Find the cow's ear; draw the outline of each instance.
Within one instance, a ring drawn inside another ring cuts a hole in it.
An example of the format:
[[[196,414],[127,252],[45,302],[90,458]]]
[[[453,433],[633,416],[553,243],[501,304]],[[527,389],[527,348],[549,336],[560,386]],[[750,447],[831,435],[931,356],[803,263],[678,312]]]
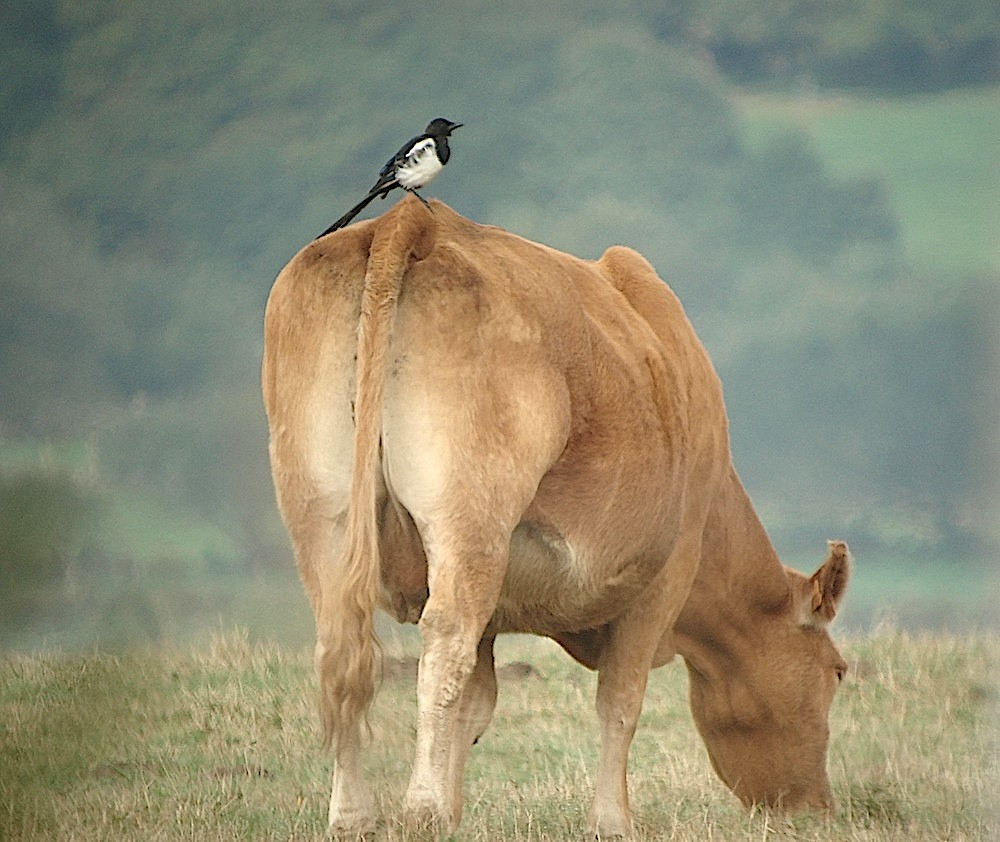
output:
[[[847,544],[842,541],[828,541],[829,554],[823,565],[807,580],[801,583],[795,596],[798,617],[801,624],[821,628],[830,623],[836,615],[845,593],[851,570],[851,555]]]

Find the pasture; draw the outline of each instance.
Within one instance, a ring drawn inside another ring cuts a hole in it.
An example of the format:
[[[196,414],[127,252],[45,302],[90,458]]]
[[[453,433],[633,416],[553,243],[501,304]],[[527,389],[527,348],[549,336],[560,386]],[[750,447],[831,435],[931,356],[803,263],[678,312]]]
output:
[[[5,655],[0,662],[0,838],[79,840],[309,840],[323,838],[329,765],[321,754],[310,654],[252,644],[245,634],[226,634],[189,651],[120,655]],[[787,821],[762,813],[748,816],[713,774],[687,709],[685,669],[678,663],[653,672],[630,762],[631,792],[639,839],[713,840],[983,840],[997,837],[997,752],[999,642],[995,636],[915,636],[885,628],[864,637],[840,638],[841,649],[852,668],[832,708],[830,774],[840,810],[830,823],[813,817]],[[596,763],[597,723],[593,708],[595,678],[546,641],[517,637],[499,642],[500,698],[495,717],[470,759],[465,788],[465,813],[458,839],[557,840],[580,839]],[[377,837],[392,842],[416,837],[393,821],[401,800],[412,754],[415,706],[413,671],[417,645],[414,636],[385,636],[387,665],[370,721],[375,739],[366,762],[385,821]]]

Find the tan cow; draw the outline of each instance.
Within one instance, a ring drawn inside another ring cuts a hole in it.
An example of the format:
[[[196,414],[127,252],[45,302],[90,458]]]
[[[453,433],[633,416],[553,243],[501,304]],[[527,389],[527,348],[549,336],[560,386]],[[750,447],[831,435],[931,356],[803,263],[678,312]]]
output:
[[[377,605],[421,629],[416,751],[404,809],[411,820],[450,831],[460,823],[462,770],[470,747],[485,729],[496,702],[492,641],[501,632],[529,632],[554,638],[578,661],[597,671],[601,751],[588,829],[602,837],[631,833],[626,781],[627,755],[642,704],[648,671],[680,654],[688,667],[692,712],[717,773],[742,801],[789,809],[830,809],[832,801],[826,770],[829,706],[846,667],[825,630],[843,595],[850,568],[846,544],[831,541],[828,561],[810,578],[782,566],[731,464],[726,416],[718,377],[675,296],[638,253],[613,247],[597,262],[585,261],[461,217],[439,202],[429,210],[409,197],[381,217],[334,233],[304,248],[280,273],[267,304],[263,388],[270,429],[270,455],[279,504],[316,617],[316,657],[326,738],[335,752],[329,828],[354,834],[374,826],[374,802],[360,771],[361,723],[374,692],[377,669],[372,616]]]

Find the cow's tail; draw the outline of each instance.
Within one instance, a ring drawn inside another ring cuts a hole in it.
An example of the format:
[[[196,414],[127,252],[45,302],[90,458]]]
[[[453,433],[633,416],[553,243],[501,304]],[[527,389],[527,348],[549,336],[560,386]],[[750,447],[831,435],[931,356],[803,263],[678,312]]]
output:
[[[372,623],[380,589],[380,568],[377,499],[381,460],[381,436],[384,392],[387,375],[389,345],[402,278],[430,222],[430,215],[417,201],[403,201],[379,220],[373,237],[366,270],[358,330],[353,468],[343,554],[334,576],[323,576],[318,620],[317,665],[321,695],[320,707],[325,746],[341,744],[341,737],[359,725],[374,695],[378,664],[378,644]]]

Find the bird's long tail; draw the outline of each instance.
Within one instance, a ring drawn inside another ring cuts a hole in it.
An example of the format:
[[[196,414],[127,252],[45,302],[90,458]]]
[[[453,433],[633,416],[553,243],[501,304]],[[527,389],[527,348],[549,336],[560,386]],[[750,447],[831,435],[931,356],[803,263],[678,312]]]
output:
[[[378,196],[384,197],[389,191],[382,185],[378,190],[374,190],[370,192],[357,204],[315,238],[318,239],[349,224],[360,212]]]

